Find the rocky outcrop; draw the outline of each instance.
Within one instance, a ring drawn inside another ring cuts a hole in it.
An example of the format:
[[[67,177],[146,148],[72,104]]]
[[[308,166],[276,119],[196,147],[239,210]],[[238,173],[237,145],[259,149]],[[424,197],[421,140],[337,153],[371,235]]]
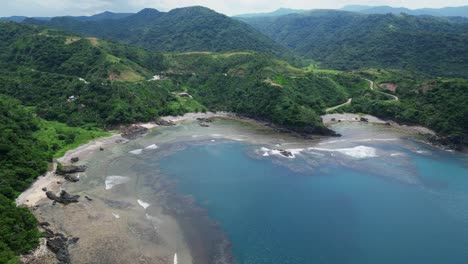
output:
[[[68,174],[64,176],[65,180],[69,181],[70,182],[78,182],[79,180],[79,178],[75,175],[70,175]]]
[[[46,245],[49,250],[55,254],[57,259],[60,264],[67,264],[71,263],[70,255],[68,250],[69,246],[78,242],[79,238],[75,237],[69,238],[64,235],[65,234],[59,233],[55,233],[51,230],[45,226],[40,226],[45,230],[44,235],[47,241]]]
[[[132,126],[121,127],[121,129],[120,129],[122,137],[126,138],[127,139],[134,139],[143,135],[148,132],[148,128],[136,125],[130,125]]]
[[[294,154],[293,156],[292,152],[285,150],[279,150],[280,154],[285,157],[292,158],[290,157],[294,157]]]
[[[67,166],[63,166],[59,164],[59,166],[57,166],[56,174],[64,176],[68,174],[78,173],[81,172],[85,172],[87,168],[87,167],[83,165],[77,166],[73,165]]]
[[[468,138],[465,137],[461,135],[440,136],[438,135],[426,135],[426,140],[435,145],[440,145],[459,151],[465,151],[467,146],[468,146]]]
[[[361,117],[360,120],[362,122],[367,122],[365,123],[369,122],[369,119],[367,118]]]
[[[60,193],[60,195],[58,196],[54,193],[50,191],[46,192],[46,196],[50,199],[56,202],[66,205],[72,203],[77,203],[79,200],[80,196],[78,195],[71,195],[66,192],[67,191],[62,190]]]
[[[155,121],[156,124],[160,126],[174,126],[175,124],[173,122],[164,120],[163,119],[159,119]]]

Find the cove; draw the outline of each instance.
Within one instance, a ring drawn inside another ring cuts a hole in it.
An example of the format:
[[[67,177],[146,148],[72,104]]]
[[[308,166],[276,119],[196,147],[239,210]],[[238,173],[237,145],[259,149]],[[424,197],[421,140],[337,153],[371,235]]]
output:
[[[260,146],[237,142],[227,141],[214,144],[194,144],[162,158],[147,157],[145,163],[158,164],[161,173],[176,181],[175,189],[182,194],[193,196],[197,205],[206,209],[209,216],[218,222],[232,244],[235,261],[243,264],[284,263],[466,263],[468,256],[468,173],[466,156],[430,149],[431,155],[423,155],[423,151],[413,151],[392,142],[380,142],[369,145],[377,149],[378,157],[356,160],[340,153],[313,151],[305,152],[294,160],[281,157],[263,157],[254,153]],[[315,165],[299,171],[292,168],[311,163]],[[414,179],[410,183],[399,180],[409,175]],[[426,147],[411,142],[422,149]]]

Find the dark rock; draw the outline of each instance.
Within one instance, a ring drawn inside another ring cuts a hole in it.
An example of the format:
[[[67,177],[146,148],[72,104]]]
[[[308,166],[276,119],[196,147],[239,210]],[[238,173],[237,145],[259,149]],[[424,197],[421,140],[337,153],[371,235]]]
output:
[[[104,148],[102,147],[99,148],[100,151],[104,151]]]
[[[336,118],[331,118],[331,121],[334,122],[336,121]]]
[[[70,161],[73,163],[75,163],[79,161],[79,157],[73,157],[73,159],[72,157]]]
[[[338,122],[342,122],[342,120],[338,120]]]
[[[47,192],[47,188],[45,187],[41,189],[43,190],[41,191]]]
[[[122,127],[121,130],[122,137],[129,139],[134,139],[147,133],[148,129],[144,127],[136,125],[130,125],[132,126]]]
[[[65,179],[70,182],[78,182],[79,180],[79,178],[75,175],[70,175],[68,174],[64,176]]]
[[[47,227],[51,225],[50,224],[49,222],[40,222],[39,225],[43,227]]]
[[[71,174],[81,172],[85,172],[87,168],[86,166],[82,165],[78,166],[72,165],[68,166],[58,166],[56,172],[56,174],[66,176],[64,175]]]
[[[84,197],[89,201],[93,201],[93,199],[87,196]]]
[[[163,119],[159,119],[155,121],[155,125],[156,124],[160,126],[174,126],[175,124],[173,122],[164,120]]]
[[[78,195],[71,195],[66,192],[67,191],[62,190],[59,196],[50,191],[46,192],[46,196],[50,199],[56,202],[61,203],[66,205],[71,203],[75,203],[78,202],[80,196]]]
[[[55,182],[58,184],[61,184],[61,182],[59,181]]]
[[[79,238],[77,237],[73,237],[73,238],[69,240],[69,244],[76,244],[78,242]]]
[[[198,124],[202,127],[209,127],[209,125],[204,123],[200,123]]]
[[[208,123],[212,123],[213,121],[213,119],[209,118],[198,118],[196,119],[200,122]]]
[[[391,123],[390,122],[386,122],[385,125],[387,126],[391,126]]]
[[[360,119],[361,122],[368,122],[370,121],[366,118],[362,117]]]
[[[285,156],[286,157],[291,157],[295,156],[289,151],[285,150],[279,150],[281,155]]]

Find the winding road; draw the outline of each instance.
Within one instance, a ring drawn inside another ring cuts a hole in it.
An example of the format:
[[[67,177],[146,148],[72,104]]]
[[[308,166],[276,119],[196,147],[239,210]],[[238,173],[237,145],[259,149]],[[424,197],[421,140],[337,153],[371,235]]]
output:
[[[391,97],[392,97],[391,101],[399,101],[399,99],[397,96],[383,92],[379,91],[374,89],[374,81],[368,79],[364,79],[369,82],[369,86],[370,90],[374,91],[381,94]],[[343,106],[348,105],[352,103],[352,98],[349,98],[345,103],[335,106],[327,108],[326,107],[326,112],[329,112],[337,109]]]

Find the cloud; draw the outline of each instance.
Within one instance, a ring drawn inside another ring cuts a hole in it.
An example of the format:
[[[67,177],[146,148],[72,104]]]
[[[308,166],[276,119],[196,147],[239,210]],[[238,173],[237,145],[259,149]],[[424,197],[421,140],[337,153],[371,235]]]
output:
[[[105,11],[122,12],[135,12],[147,7],[155,8],[162,11],[167,11],[174,8],[197,5],[205,6],[229,15],[244,13],[260,12],[271,11],[281,7],[301,9],[328,8],[340,8],[346,5],[352,4],[373,5],[389,5],[397,7],[403,6],[410,8],[432,7],[455,6],[467,5],[466,0],[414,0],[410,1],[404,0],[357,0],[353,1],[343,0],[329,0],[325,1],[319,0],[79,0],[13,0],[15,1],[8,0],[3,2],[0,12],[0,16],[22,15],[31,16],[48,16],[71,15],[89,15]]]

